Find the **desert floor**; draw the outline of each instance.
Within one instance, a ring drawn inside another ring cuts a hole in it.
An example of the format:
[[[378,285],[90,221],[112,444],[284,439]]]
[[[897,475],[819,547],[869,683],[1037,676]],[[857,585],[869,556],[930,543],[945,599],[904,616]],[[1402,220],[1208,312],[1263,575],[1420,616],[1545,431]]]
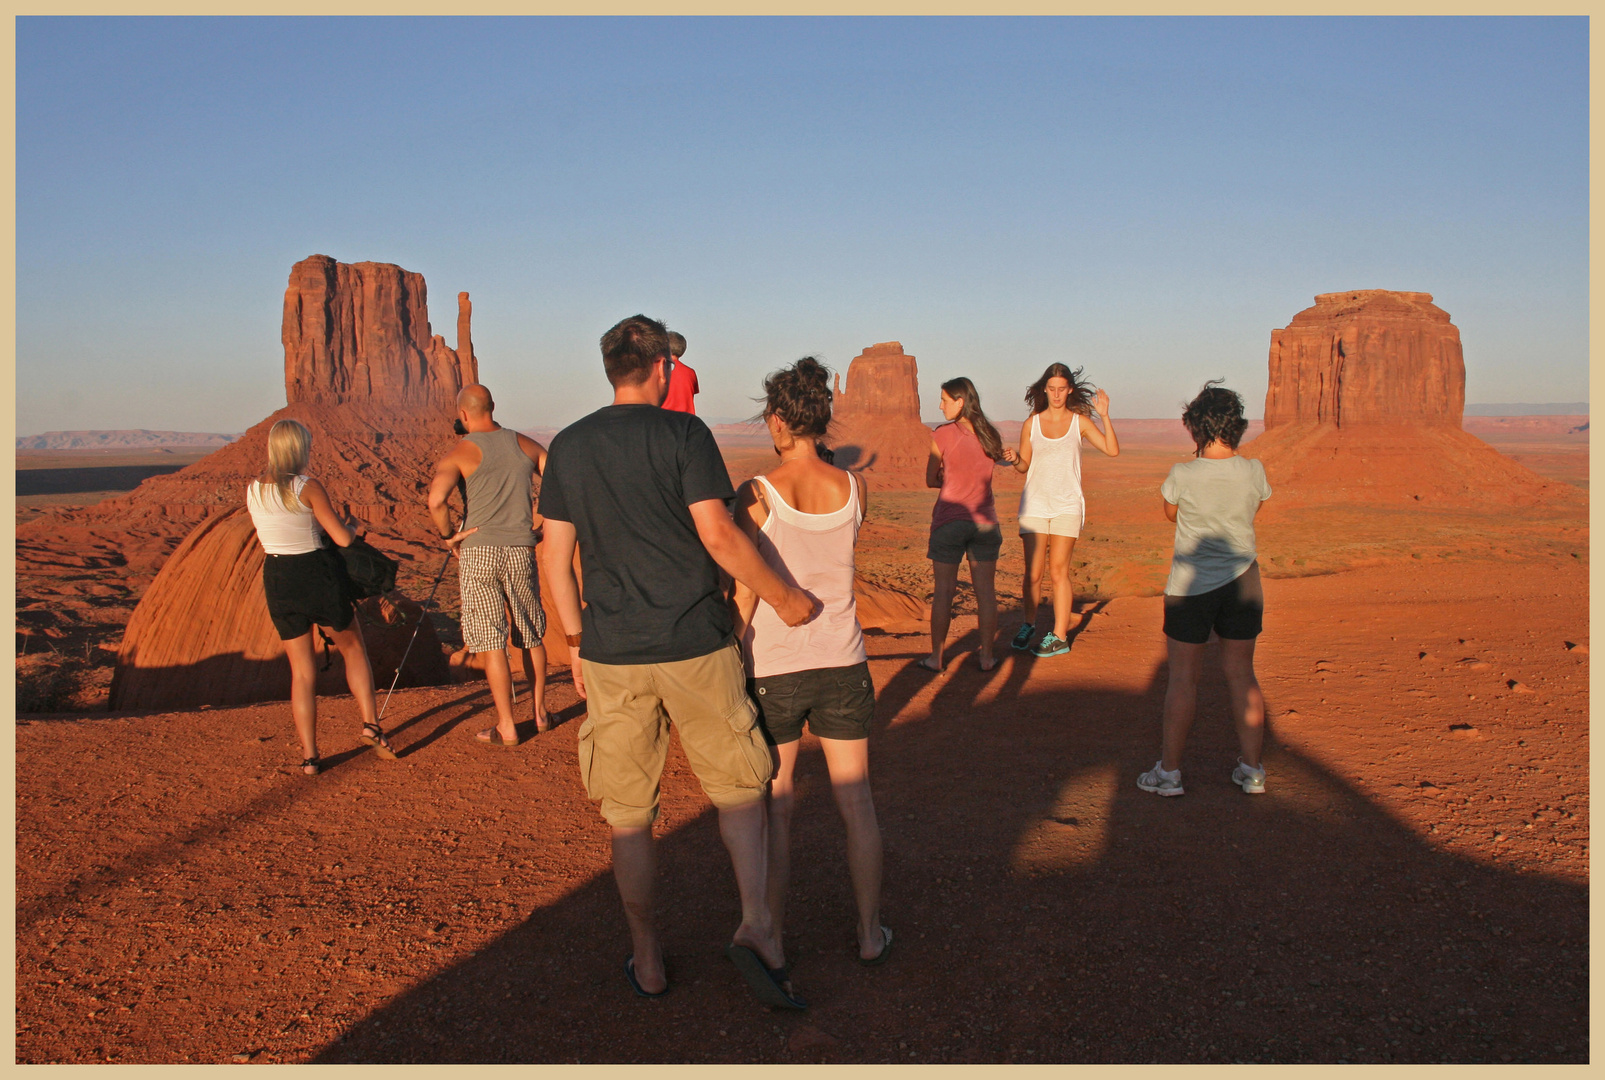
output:
[[[1089,525],[1077,552],[1078,609],[1071,656],[1041,661],[1007,651],[1020,589],[1019,542],[1010,540],[1000,566],[1002,666],[984,675],[974,665],[974,606],[963,592],[947,670],[935,677],[913,665],[929,646],[918,634],[868,638],[879,701],[871,761],[887,856],[884,920],[897,932],[890,963],[869,970],[856,964],[842,834],[816,741],[805,739],[787,950],[807,1013],[773,1013],[758,1005],[721,951],[739,915],[714,816],[676,746],[664,783],[659,901],[673,991],[658,1002],[635,999],[620,970],[629,945],[609,869],[608,833],[578,784],[573,744],[583,710],[562,672],[551,679],[556,729],[508,751],[475,743],[491,712],[483,683],[399,691],[386,712],[402,759],[383,762],[359,743],[349,699],[322,700],[325,774],[304,778],[284,703],[175,713],[31,712],[16,726],[18,1062],[537,1062],[1588,1061],[1588,525],[1582,505],[1519,515],[1266,506],[1259,529],[1268,611],[1256,661],[1271,713],[1266,795],[1246,797],[1227,780],[1236,753],[1217,664],[1205,685],[1179,800],[1140,793],[1133,780],[1155,760],[1166,672],[1159,597],[1170,541],[1156,486],[1180,449],[1155,443],[1087,462]],[[927,595],[926,492],[875,492],[860,564],[868,576]],[[1499,447],[1546,475],[1587,488],[1586,435],[1523,432]],[[770,459],[761,445],[726,439],[731,473],[746,476]],[[91,566],[61,587],[109,587]],[[999,509],[1012,524],[1011,483],[1000,483]]]

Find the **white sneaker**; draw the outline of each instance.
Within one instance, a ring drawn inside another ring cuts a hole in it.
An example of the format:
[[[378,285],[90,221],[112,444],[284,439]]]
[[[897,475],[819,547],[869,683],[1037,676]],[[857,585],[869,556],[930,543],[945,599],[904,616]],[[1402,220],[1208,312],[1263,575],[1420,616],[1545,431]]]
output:
[[[1165,796],[1179,796],[1184,794],[1180,770],[1172,771],[1163,770],[1161,761],[1156,763],[1153,769],[1140,775],[1136,785],[1142,790]]]
[[[1233,771],[1230,779],[1241,788],[1245,793],[1254,794],[1264,793],[1266,773],[1263,767],[1255,768],[1246,765],[1239,760]]]

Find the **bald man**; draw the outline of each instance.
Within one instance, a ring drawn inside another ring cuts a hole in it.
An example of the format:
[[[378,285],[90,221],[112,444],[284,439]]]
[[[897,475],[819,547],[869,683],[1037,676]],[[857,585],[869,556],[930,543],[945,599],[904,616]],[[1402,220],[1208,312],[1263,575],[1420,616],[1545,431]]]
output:
[[[468,433],[437,466],[428,497],[429,513],[448,551],[458,555],[464,648],[484,656],[486,674],[497,713],[497,725],[477,733],[477,739],[491,746],[512,747],[520,742],[512,709],[512,679],[508,654],[510,612],[514,645],[521,649],[537,732],[546,732],[551,725],[544,703],[546,656],[542,642],[545,626],[534,553],[538,539],[533,514],[532,479],[543,471],[547,452],[537,441],[503,428],[493,419],[494,403],[488,388],[472,383],[458,395],[458,419]],[[460,481],[465,485],[465,519],[460,530],[453,533],[446,502]]]

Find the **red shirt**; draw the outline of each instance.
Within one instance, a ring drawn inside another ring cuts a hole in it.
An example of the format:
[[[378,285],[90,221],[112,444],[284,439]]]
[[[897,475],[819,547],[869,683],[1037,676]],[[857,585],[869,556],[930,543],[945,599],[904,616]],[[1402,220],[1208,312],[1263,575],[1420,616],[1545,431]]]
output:
[[[932,436],[942,453],[943,481],[932,514],[932,530],[953,521],[971,521],[979,525],[998,525],[991,485],[995,463],[985,453],[977,437],[960,423],[952,422],[936,428]]]
[[[662,408],[695,415],[694,397],[700,390],[695,371],[681,360],[676,360],[670,378],[668,393],[662,404]]]

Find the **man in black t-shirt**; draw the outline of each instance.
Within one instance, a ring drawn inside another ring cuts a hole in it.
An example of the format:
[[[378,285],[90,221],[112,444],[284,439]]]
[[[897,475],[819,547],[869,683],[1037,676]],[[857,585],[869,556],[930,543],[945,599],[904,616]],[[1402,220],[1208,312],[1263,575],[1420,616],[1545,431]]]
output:
[[[720,830],[735,871],[744,916],[726,951],[764,1002],[779,1007],[805,1007],[791,989],[780,940],[766,908],[767,826],[764,792],[772,774],[772,756],[745,688],[745,675],[719,576],[720,567],[769,602],[788,625],[804,624],[818,612],[817,600],[780,580],[735,525],[726,506],[735,493],[710,430],[697,416],[661,409],[672,369],[667,329],[659,322],[637,315],[618,324],[602,338],[603,365],[615,392],[614,403],[563,429],[551,443],[543,478],[539,512],[546,518],[543,567],[573,655],[572,677],[590,712],[577,737],[582,782],[612,828],[613,866],[634,946],[624,972],[638,995],[659,996],[668,986],[653,916],[654,847],[652,834],[671,721],[694,772],[720,815]],[[577,545],[584,582],[584,610],[572,562]]]

